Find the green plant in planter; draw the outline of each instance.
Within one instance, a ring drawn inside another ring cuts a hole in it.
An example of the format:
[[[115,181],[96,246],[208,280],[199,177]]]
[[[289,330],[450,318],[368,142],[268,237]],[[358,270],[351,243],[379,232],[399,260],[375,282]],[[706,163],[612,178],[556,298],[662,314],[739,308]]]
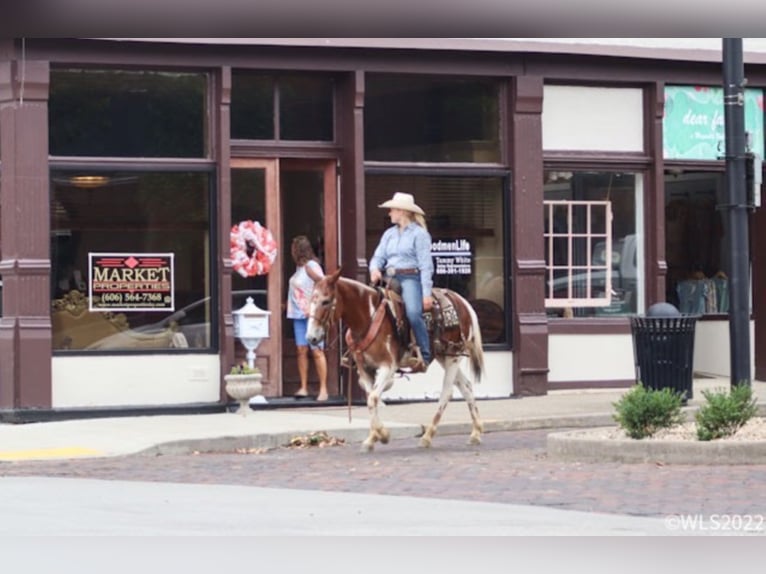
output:
[[[669,428],[684,422],[684,415],[681,411],[683,397],[683,393],[667,388],[660,390],[648,389],[639,383],[621,397],[619,401],[612,405],[617,409],[613,418],[630,438],[639,439],[650,437],[662,428]]]
[[[697,438],[702,441],[708,441],[733,435],[736,431],[747,423],[757,412],[756,398],[752,394],[751,386],[744,384],[734,385],[730,393],[721,389],[716,392],[707,390],[702,392],[707,402],[695,415],[695,419],[697,427]]]
[[[256,367],[252,368],[246,363],[241,363],[241,364],[233,366],[229,374],[234,375],[244,375],[261,374],[260,369]]]

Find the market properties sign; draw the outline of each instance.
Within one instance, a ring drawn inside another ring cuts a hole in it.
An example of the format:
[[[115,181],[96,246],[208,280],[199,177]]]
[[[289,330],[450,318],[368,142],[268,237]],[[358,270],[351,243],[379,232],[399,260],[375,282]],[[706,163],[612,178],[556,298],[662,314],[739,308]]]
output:
[[[174,253],[89,253],[89,311],[174,311]]]
[[[664,158],[668,160],[714,160],[721,159],[725,152],[725,143],[723,88],[696,86],[666,86],[665,91],[665,103],[663,125],[663,138]],[[744,93],[745,103],[745,130],[749,133],[750,150],[764,157],[764,132],[763,89],[746,89]]]

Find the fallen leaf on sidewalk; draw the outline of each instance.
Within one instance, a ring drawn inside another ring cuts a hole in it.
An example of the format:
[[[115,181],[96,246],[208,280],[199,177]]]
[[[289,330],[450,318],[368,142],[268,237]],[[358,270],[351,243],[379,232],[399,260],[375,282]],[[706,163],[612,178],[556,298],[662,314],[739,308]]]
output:
[[[333,437],[329,435],[324,431],[309,433],[308,435],[294,437],[290,440],[289,447],[304,448],[315,446],[322,448],[328,446],[336,446],[345,444],[345,440],[337,437]]]

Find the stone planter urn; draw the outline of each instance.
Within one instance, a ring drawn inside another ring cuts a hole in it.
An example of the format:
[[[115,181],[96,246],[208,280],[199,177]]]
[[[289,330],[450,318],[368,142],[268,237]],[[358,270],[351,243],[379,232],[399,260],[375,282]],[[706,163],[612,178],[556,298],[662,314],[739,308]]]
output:
[[[251,410],[249,404],[250,399],[262,393],[262,381],[263,375],[259,371],[254,373],[236,374],[228,374],[224,376],[225,386],[226,393],[233,399],[239,402],[239,407],[236,413],[246,416]]]

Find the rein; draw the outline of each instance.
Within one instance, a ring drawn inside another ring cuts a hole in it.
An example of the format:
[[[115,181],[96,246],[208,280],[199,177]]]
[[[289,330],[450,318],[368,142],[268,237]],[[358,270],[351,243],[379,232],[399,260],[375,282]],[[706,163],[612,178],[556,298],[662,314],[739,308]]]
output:
[[[362,366],[362,354],[370,346],[377,336],[386,313],[386,300],[382,298],[372,318],[371,322],[365,335],[361,341],[355,341],[352,335],[351,328],[347,329],[345,336],[345,340],[349,348],[358,364]]]

